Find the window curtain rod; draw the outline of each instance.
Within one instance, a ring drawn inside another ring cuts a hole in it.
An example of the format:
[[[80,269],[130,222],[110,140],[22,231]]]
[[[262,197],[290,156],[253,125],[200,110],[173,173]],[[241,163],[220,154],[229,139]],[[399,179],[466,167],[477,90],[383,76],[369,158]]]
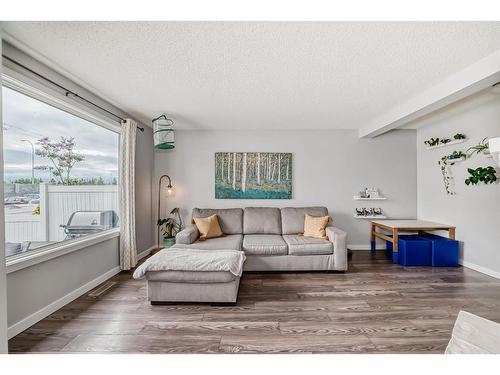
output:
[[[122,123],[126,121],[125,119],[104,108],[81,96],[75,92],[70,90],[37,72],[7,56],[2,54],[3,58],[22,68],[40,78],[61,89],[65,91],[65,96],[67,97],[72,96],[82,101],[95,107],[102,111],[107,113],[120,120]],[[137,129],[144,133],[144,128],[137,126]]]

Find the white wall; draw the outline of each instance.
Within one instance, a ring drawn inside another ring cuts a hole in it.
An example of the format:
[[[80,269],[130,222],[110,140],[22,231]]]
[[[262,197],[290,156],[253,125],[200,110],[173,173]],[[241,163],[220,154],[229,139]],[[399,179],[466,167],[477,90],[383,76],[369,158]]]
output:
[[[180,207],[184,218],[189,219],[192,207],[298,206],[323,205],[328,207],[336,225],[348,232],[350,245],[368,248],[369,240],[369,225],[365,220],[355,219],[353,213],[356,206],[381,206],[392,218],[416,218],[416,132],[409,130],[395,131],[374,139],[359,139],[356,131],[343,130],[291,131],[182,131],[176,131],[176,149],[155,152],[155,173],[156,179],[162,174],[169,174],[176,189],[176,197],[163,199],[166,203],[163,212],[174,207]],[[291,152],[293,161],[293,200],[215,200],[214,195],[214,153],[233,151],[262,152]],[[377,202],[373,205],[353,200],[353,196],[366,186],[377,186],[389,199],[384,202]]]
[[[494,165],[493,160],[480,155],[451,167],[454,178],[456,195],[446,195],[438,161],[444,155],[457,150],[463,151],[486,137],[500,136],[500,94],[495,94],[488,90],[450,106],[418,122],[414,126],[423,126],[417,130],[418,170],[418,218],[446,223],[457,227],[456,236],[462,243],[462,258],[465,265],[500,277],[500,184],[467,186],[464,182],[468,175],[467,168]],[[449,137],[458,132],[465,133],[470,140],[465,143],[433,150],[426,150],[423,142],[430,137]]]

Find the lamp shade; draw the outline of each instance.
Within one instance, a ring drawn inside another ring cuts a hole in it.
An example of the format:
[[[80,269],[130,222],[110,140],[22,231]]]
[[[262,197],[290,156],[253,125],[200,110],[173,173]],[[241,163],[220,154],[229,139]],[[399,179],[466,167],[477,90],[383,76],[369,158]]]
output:
[[[175,187],[173,186],[169,186],[167,187],[165,192],[167,197],[174,197],[176,192]]]
[[[489,139],[488,146],[490,153],[498,166],[500,167],[500,137],[497,137]]]
[[[173,120],[169,119],[164,115],[162,115],[157,118],[153,119],[153,128],[154,144],[155,148],[162,149],[172,149],[175,147],[174,138]]]

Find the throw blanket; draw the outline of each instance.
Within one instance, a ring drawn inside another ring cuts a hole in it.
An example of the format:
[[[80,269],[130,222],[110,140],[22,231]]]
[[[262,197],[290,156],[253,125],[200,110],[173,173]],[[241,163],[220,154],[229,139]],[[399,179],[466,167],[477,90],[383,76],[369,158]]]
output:
[[[243,251],[229,250],[206,250],[184,249],[171,248],[162,250],[157,253],[148,259],[136,269],[133,275],[135,279],[143,278],[147,271],[227,271],[238,277],[242,275],[243,268],[243,264],[246,259]]]

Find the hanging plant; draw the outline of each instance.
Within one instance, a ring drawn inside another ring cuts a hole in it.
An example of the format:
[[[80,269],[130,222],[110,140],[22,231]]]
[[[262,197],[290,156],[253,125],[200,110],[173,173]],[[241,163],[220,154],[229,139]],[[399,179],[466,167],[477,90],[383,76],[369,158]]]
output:
[[[454,195],[456,194],[452,188],[453,176],[452,178],[450,167],[448,156],[448,155],[442,157],[440,161],[437,163],[440,165],[441,171],[443,177],[443,181],[447,195]]]
[[[494,183],[497,179],[496,171],[494,167],[489,166],[487,167],[479,167],[475,169],[469,168],[468,171],[470,176],[465,181],[465,185],[476,185],[480,182],[484,182],[486,184],[490,184]]]
[[[454,195],[456,194],[452,187],[453,182],[453,176],[451,172],[451,166],[455,164],[459,160],[464,160],[468,157],[464,152],[460,151],[453,151],[451,154],[443,156],[438,163],[440,165],[441,171],[443,178],[445,189],[448,195]]]

